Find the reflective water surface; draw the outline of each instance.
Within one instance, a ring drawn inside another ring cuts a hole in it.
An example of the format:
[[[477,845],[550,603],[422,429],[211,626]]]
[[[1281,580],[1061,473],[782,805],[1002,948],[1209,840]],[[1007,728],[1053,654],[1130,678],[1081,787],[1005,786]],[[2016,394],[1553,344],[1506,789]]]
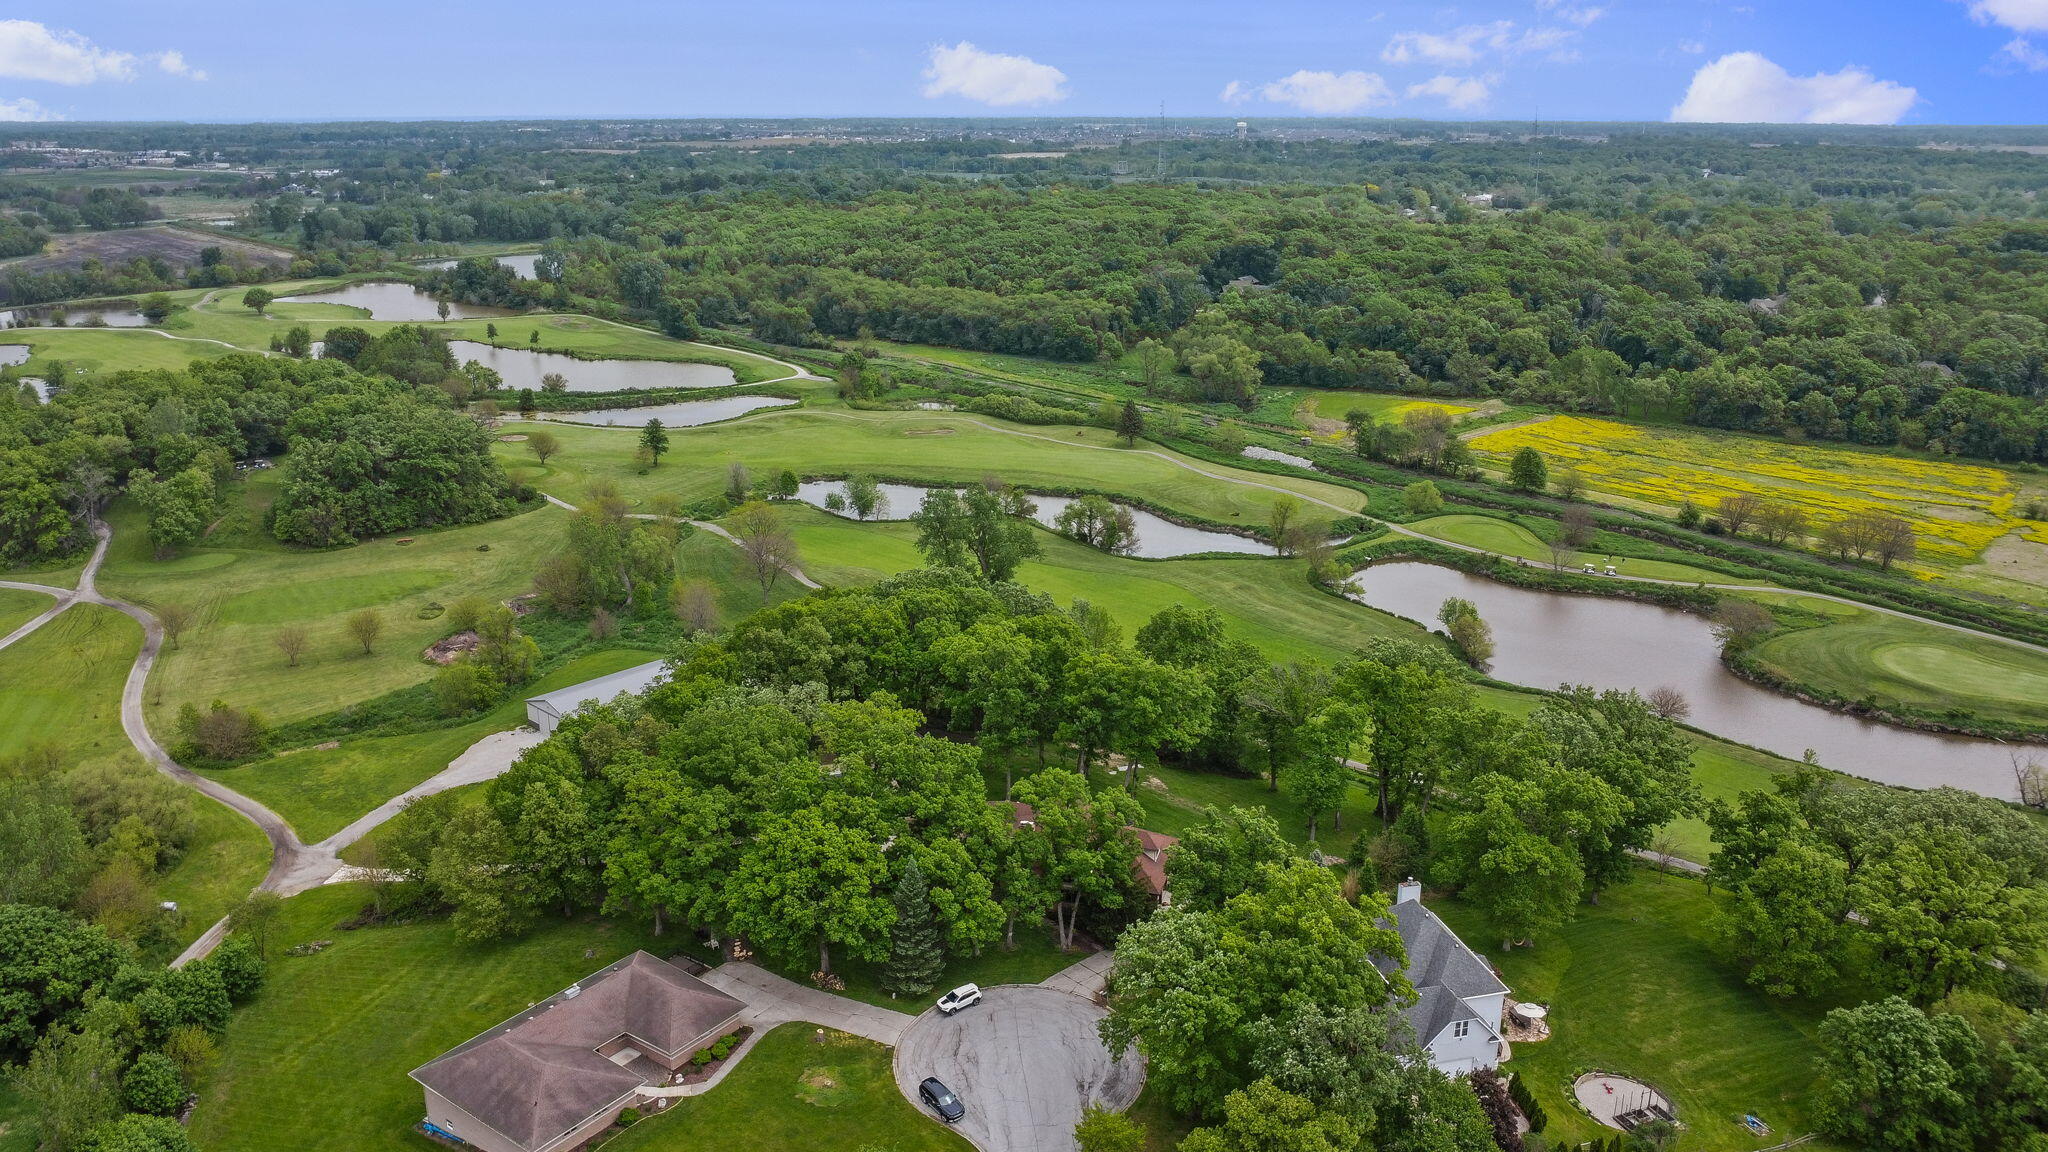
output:
[[[415,322],[440,320],[437,299],[407,283],[399,281],[368,281],[322,292],[280,297],[280,302],[337,304],[366,309],[370,320]],[[513,315],[512,310],[448,301],[448,319],[496,318]]]
[[[794,405],[796,400],[759,396],[726,396],[712,399],[661,405],[555,413],[549,419],[568,422],[609,426],[644,426],[649,420],[658,419],[667,427],[689,427],[731,418],[757,410]]]
[[[1392,562],[1369,567],[1354,576],[1359,601],[1432,627],[1443,599],[1456,596],[1473,602],[1491,628],[1497,650],[1489,672],[1498,679],[1546,690],[1568,683],[1645,692],[1667,686],[1680,690],[1692,708],[1687,722],[1705,731],[1798,760],[1810,748],[1824,766],[1879,781],[1917,788],[1950,785],[2009,800],[2016,794],[2009,754],[2016,747],[2024,753],[2035,746],[1914,731],[1852,717],[1794,699],[1737,677],[1720,662],[1718,642],[1705,618],[1681,611],[1621,599],[1528,590],[1422,562]]]
[[[1261,541],[1224,532],[1181,525],[1141,509],[1132,508],[1138,543],[1133,557],[1163,559],[1202,553],[1231,552],[1253,555],[1277,555],[1275,548]],[[907,520],[919,507],[929,487],[884,483],[879,485],[885,503],[869,520]],[[832,494],[845,495],[844,481],[807,481],[800,486],[798,499],[828,511],[826,500]],[[1057,515],[1074,501],[1072,497],[1032,493],[1031,498],[1037,507],[1034,520],[1056,530]],[[836,511],[839,515],[855,518],[849,509]]]
[[[660,388],[703,388],[733,385],[738,381],[730,368],[721,365],[641,360],[583,360],[563,353],[501,347],[477,341],[451,340],[448,345],[458,361],[478,361],[498,372],[508,389],[541,388],[542,376],[557,372],[567,380],[567,391],[585,393]]]

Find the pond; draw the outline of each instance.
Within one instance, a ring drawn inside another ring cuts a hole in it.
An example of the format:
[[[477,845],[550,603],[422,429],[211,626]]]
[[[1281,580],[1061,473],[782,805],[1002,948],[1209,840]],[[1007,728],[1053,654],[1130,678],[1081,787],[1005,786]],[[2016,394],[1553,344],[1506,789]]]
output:
[[[532,388],[540,391],[542,376],[557,372],[566,378],[568,392],[596,393],[659,388],[689,389],[728,386],[738,382],[732,370],[722,365],[648,360],[584,360],[562,353],[516,348],[504,348],[478,341],[452,340],[448,345],[459,362],[475,360],[500,373],[506,389]]]
[[[1370,566],[1355,575],[1356,598],[1370,606],[1432,626],[1443,599],[1456,596],[1471,601],[1492,629],[1496,650],[1490,673],[1498,679],[1546,690],[1568,683],[1647,692],[1667,686],[1678,690],[1692,707],[1688,722],[1705,731],[1797,760],[1810,748],[1826,767],[1886,783],[1922,789],[1948,785],[2004,799],[2016,796],[2009,753],[2014,746],[1986,740],[1913,731],[1857,718],[1805,703],[1741,679],[1723,666],[1710,623],[1691,613],[1620,599],[1522,589],[1436,565],[1403,561]]]
[[[1133,557],[1163,559],[1202,553],[1230,552],[1254,555],[1277,555],[1277,550],[1262,541],[1229,533],[1185,526],[1140,509],[1131,508],[1138,541]],[[882,483],[883,507],[870,520],[905,520],[917,511],[930,487]],[[827,498],[833,494],[845,495],[845,482],[814,480],[801,483],[797,499],[827,511]],[[1033,519],[1056,532],[1056,518],[1076,498],[1034,493],[1030,495],[1037,508]],[[850,511],[839,511],[842,516],[854,518]]]
[[[143,313],[131,307],[112,307],[104,308],[69,306],[58,308],[25,308],[0,310],[0,327],[45,327],[49,326],[134,328],[148,326],[149,321]]]
[[[278,302],[335,304],[364,309],[370,320],[412,322],[440,320],[437,299],[410,284],[398,281],[368,281],[320,292],[281,297]],[[511,310],[449,301],[448,319],[494,318],[515,315]]]
[[[24,363],[30,358],[32,350],[27,344],[0,344],[0,366],[16,366]]]
[[[1277,462],[1312,471],[1316,470],[1314,463],[1307,458],[1256,445],[1248,445],[1242,449],[1242,455],[1248,458]]]
[[[728,396],[714,399],[630,408],[618,408],[548,414],[547,418],[556,421],[607,426],[644,426],[650,419],[659,419],[666,427],[690,427],[732,418],[758,410],[795,405],[797,400],[759,396]]]
[[[540,253],[527,253],[493,257],[497,264],[512,269],[518,277],[534,279],[536,263]],[[440,270],[454,267],[459,261],[459,257],[419,262],[416,266],[428,270]]]
[[[37,377],[20,377],[19,383],[26,386],[33,391],[39,402],[46,402],[49,398],[49,391],[47,383],[44,379]]]

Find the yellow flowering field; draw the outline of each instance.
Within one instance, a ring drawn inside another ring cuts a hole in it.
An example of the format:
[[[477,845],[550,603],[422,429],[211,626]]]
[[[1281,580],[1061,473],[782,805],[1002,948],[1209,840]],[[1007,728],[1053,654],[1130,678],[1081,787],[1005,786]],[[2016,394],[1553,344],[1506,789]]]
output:
[[[1339,390],[1309,390],[1300,407],[1306,424],[1324,439],[1339,440],[1346,432],[1343,421],[1350,411],[1363,409],[1380,422],[1399,422],[1412,413],[1431,410],[1443,411],[1455,418],[1473,412],[1474,406],[1454,401],[1419,399],[1390,394]]]
[[[1710,512],[1723,496],[1745,493],[1802,506],[1816,525],[1866,511],[1894,515],[1914,524],[1923,560],[1958,562],[1973,559],[1999,537],[2014,529],[2036,534],[2042,528],[2014,515],[2017,485],[2005,470],[1982,464],[1914,459],[1846,449],[1678,429],[1646,428],[1580,416],[1556,416],[1530,424],[1487,433],[1469,441],[1476,453],[1503,467],[1514,452],[1529,446],[1543,454],[1553,470],[1575,466],[1591,490],[1672,509],[1688,499]]]

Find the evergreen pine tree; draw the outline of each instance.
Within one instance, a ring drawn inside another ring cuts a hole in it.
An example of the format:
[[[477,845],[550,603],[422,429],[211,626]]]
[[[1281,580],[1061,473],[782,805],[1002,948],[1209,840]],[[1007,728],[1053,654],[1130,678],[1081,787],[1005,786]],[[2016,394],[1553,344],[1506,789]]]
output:
[[[914,858],[906,866],[893,897],[896,919],[892,932],[890,953],[882,977],[883,986],[893,995],[918,996],[927,993],[936,985],[944,965],[944,955],[927,882]]]
[[[1143,414],[1134,400],[1126,400],[1118,416],[1116,431],[1117,436],[1123,440],[1127,447],[1134,445],[1135,441],[1144,434],[1145,423]]]

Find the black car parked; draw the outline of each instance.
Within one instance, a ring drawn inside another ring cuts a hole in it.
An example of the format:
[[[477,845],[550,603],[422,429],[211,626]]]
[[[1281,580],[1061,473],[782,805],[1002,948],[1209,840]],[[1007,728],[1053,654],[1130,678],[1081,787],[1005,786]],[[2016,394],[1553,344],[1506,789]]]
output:
[[[959,1121],[964,1114],[964,1107],[956,1096],[939,1079],[927,1077],[919,1085],[919,1094],[923,1101],[936,1112],[941,1119],[950,1124]]]

